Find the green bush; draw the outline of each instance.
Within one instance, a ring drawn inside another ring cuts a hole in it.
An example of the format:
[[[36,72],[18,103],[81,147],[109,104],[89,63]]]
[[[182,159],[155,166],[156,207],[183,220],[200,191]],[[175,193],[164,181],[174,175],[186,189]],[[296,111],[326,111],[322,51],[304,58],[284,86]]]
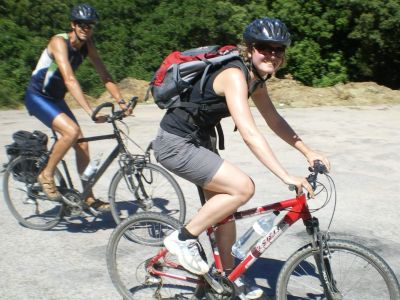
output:
[[[400,14],[400,2],[396,0],[332,0],[322,1],[274,0],[270,1],[252,0],[219,1],[207,0],[122,0],[107,1],[92,0],[91,4],[99,11],[101,22],[96,26],[94,38],[99,52],[112,76],[117,81],[129,76],[144,80],[150,80],[158,65],[169,52],[176,49],[185,49],[210,44],[234,44],[240,42],[245,25],[254,19],[265,16],[278,17],[286,23],[293,37],[293,42],[287,53],[287,63],[280,73],[285,74],[289,73],[304,84],[312,86],[329,86],[340,82],[370,80],[394,88],[400,88]],[[0,5],[0,107],[15,107],[22,103],[25,90],[31,73],[39,57],[52,35],[69,30],[69,11],[76,1],[30,1],[3,0]],[[76,74],[85,92],[96,97],[105,89],[89,62],[85,62]]]

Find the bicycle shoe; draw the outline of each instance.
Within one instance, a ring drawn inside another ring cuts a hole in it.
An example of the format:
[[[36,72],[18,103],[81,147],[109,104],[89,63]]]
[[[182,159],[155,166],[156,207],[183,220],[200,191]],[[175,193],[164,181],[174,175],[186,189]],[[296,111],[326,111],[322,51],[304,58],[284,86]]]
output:
[[[106,212],[110,211],[110,204],[99,199],[89,198],[85,200],[85,203],[88,207],[93,209],[99,212]]]
[[[62,196],[56,187],[54,179],[52,177],[51,179],[47,178],[41,174],[39,174],[37,178],[38,183],[39,183],[42,188],[43,193],[47,196],[48,200],[53,201],[60,201]]]

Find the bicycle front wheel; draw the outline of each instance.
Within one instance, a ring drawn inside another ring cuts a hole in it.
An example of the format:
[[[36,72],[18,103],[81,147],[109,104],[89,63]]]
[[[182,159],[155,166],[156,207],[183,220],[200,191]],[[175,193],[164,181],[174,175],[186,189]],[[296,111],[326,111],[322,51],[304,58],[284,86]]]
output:
[[[340,240],[328,240],[328,247],[324,249],[323,262],[326,272],[325,277],[330,278],[328,285],[321,283],[322,276],[320,273],[321,268],[317,265],[315,255],[320,255],[311,249],[311,244],[300,249],[289,258],[283,267],[278,278],[276,292],[277,290],[277,300],[292,299],[378,299],[382,300],[387,299],[395,300],[400,300],[400,291],[399,284],[393,272],[384,260],[374,252],[362,246],[350,241]]]
[[[161,213],[175,218],[182,223],[184,222],[186,213],[186,206],[184,197],[181,189],[175,179],[164,169],[151,163],[147,163],[142,166],[138,167],[133,166],[119,170],[115,175],[111,183],[109,193],[109,201],[111,206],[111,210],[114,220],[118,224],[128,217],[138,212],[152,211]]]
[[[47,230],[52,228],[58,224],[62,217],[64,212],[64,206],[61,202],[49,201],[42,191],[37,179],[39,171],[37,167],[38,157],[19,156],[9,163],[3,178],[3,191],[5,201],[11,213],[18,221],[22,225],[29,228],[39,230]],[[56,169],[54,178],[57,186],[65,186],[65,182],[60,172]]]

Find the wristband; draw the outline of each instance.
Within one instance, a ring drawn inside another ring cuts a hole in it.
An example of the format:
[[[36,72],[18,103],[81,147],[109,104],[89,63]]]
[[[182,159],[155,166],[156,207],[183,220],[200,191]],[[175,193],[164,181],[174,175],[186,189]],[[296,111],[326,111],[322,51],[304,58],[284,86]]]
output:
[[[124,104],[125,106],[126,102],[124,99],[120,99],[118,102],[119,105]]]

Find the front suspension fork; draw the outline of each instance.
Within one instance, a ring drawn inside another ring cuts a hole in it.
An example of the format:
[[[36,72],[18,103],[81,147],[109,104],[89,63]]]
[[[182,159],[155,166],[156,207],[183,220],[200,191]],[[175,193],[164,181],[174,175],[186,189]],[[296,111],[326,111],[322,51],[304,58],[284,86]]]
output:
[[[303,222],[306,226],[307,232],[311,237],[311,243],[317,268],[319,272],[319,276],[325,292],[325,294],[329,300],[339,300],[343,298],[336,286],[336,282],[333,276],[330,261],[330,250],[328,245],[328,241],[330,238],[329,233],[321,233],[319,229],[319,222],[317,218],[314,217],[309,220]]]

